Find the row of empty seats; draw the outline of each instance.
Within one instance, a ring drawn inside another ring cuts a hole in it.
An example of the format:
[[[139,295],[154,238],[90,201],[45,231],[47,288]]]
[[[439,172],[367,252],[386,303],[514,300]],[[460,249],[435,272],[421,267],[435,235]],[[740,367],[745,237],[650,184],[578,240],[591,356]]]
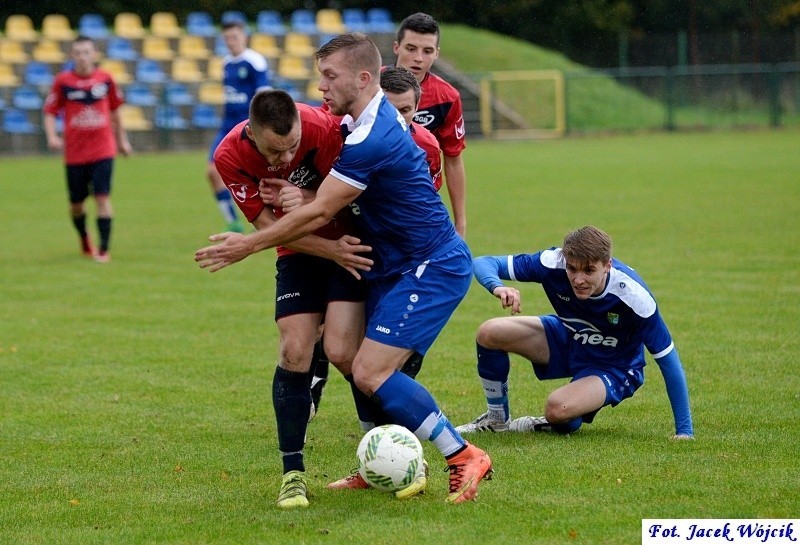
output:
[[[5,38],[20,41],[36,41],[41,37],[56,41],[73,40],[78,33],[97,39],[106,39],[113,35],[131,39],[141,39],[148,35],[170,38],[177,38],[185,34],[208,37],[214,36],[220,32],[211,14],[202,10],[188,13],[184,27],[180,25],[177,17],[173,12],[163,11],[152,14],[149,20],[149,27],[145,27],[140,15],[130,12],[123,12],[115,15],[111,29],[102,15],[95,13],[87,13],[81,16],[75,31],[66,15],[50,14],[43,18],[40,31],[35,29],[33,20],[28,15],[18,14],[9,16],[5,23]],[[287,21],[276,10],[263,10],[258,13],[252,24],[244,12],[231,10],[224,12],[220,20],[220,24],[237,21],[251,27],[257,32],[271,35],[280,36],[292,31],[307,34],[337,34],[347,31],[357,31],[379,33],[393,32],[395,27],[388,9],[372,8],[365,11],[358,8],[348,8],[341,11],[334,9],[322,9],[315,11],[307,9],[297,9],[291,12]]]

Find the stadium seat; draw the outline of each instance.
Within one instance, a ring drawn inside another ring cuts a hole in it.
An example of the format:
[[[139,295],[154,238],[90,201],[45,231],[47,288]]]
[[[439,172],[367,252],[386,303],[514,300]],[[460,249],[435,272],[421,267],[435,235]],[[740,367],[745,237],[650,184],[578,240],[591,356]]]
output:
[[[121,12],[116,15],[114,19],[114,34],[120,37],[131,39],[142,39],[147,34],[142,24],[141,18],[138,14],[130,12]]]
[[[14,107],[23,110],[38,110],[42,108],[43,104],[43,99],[36,87],[29,85],[21,85],[12,91],[12,103]]]
[[[105,19],[102,15],[95,13],[86,13],[80,17],[78,25],[78,33],[93,39],[106,39],[109,35],[109,31],[107,27]]]
[[[310,77],[311,73],[310,69],[307,67],[303,59],[299,57],[288,55],[284,55],[279,58],[278,65],[278,74],[283,78],[291,80],[306,80]]]
[[[309,35],[295,32],[288,32],[285,38],[284,45],[284,50],[287,55],[305,58],[309,58],[315,53],[316,49]]]
[[[281,51],[274,36],[270,34],[254,33],[250,38],[250,48],[267,58],[274,59],[280,56]]]
[[[130,83],[134,79],[128,71],[124,60],[106,58],[99,63],[99,67],[109,73],[116,84],[123,85]]]
[[[178,56],[185,58],[198,59],[207,59],[211,56],[211,52],[206,45],[206,41],[203,37],[195,35],[188,35],[180,38],[178,44]]]
[[[221,81],[223,78],[223,58],[218,56],[214,56],[209,59],[207,67],[207,75],[208,79],[216,81]]]
[[[276,36],[281,36],[286,34],[286,28],[279,12],[275,10],[262,10],[257,14],[256,23],[256,32]]]
[[[194,59],[188,59],[179,57],[172,60],[171,77],[175,82],[185,82],[194,83],[199,82],[205,79],[203,72],[199,68],[197,61]]]
[[[216,36],[217,32],[212,16],[208,12],[202,11],[195,11],[188,13],[186,21],[186,28],[187,34],[196,36],[209,37]]]
[[[167,104],[175,106],[183,106],[195,104],[195,97],[183,83],[177,82],[171,82],[166,85],[164,89],[164,96]]]
[[[135,73],[135,77],[138,81],[152,84],[165,82],[167,78],[158,61],[140,58],[137,62]]]
[[[297,102],[301,102],[304,98],[303,94],[293,82],[278,75],[277,75],[272,78],[271,83],[274,88],[284,90]]]
[[[296,33],[315,34],[317,33],[316,19],[313,11],[306,9],[296,9],[291,13],[290,22],[291,30]]]
[[[142,82],[133,82],[124,89],[125,103],[142,107],[153,107],[157,105],[158,99],[151,89],[150,85]]]
[[[60,14],[48,14],[43,18],[42,25],[42,36],[45,38],[58,41],[69,41],[74,39],[77,35],[75,31],[71,28],[70,20],[64,15]]]
[[[194,127],[202,129],[218,129],[220,126],[222,121],[220,116],[217,111],[217,107],[211,104],[199,103],[193,107],[191,123]]]
[[[223,12],[221,18],[221,24],[224,25],[235,22],[239,22],[245,25],[249,24],[248,23],[247,18],[244,12],[236,10],[230,10]]]
[[[321,105],[323,100],[322,92],[318,88],[318,79],[312,79],[307,82],[305,93],[305,102],[314,105]]]
[[[207,82],[200,85],[198,89],[198,101],[206,104],[219,105],[224,104],[224,88],[220,83],[214,82]]]
[[[27,42],[36,41],[39,37],[39,33],[34,30],[33,22],[29,16],[20,14],[11,15],[6,19],[5,26],[5,37],[12,40]]]
[[[24,83],[35,86],[48,86],[52,85],[54,77],[48,64],[40,61],[31,61],[25,65],[23,76]]]
[[[189,126],[188,122],[180,115],[177,107],[169,105],[161,105],[156,108],[155,113],[155,126],[162,129],[173,130],[186,130]]]
[[[342,21],[347,30],[351,32],[366,32],[368,29],[365,12],[359,8],[346,8],[342,10]]]
[[[64,62],[66,60],[67,56],[62,50],[58,42],[50,39],[41,39],[34,47],[32,51],[32,58],[36,61],[47,63],[59,64]]]
[[[155,36],[148,36],[143,39],[141,51],[142,57],[160,61],[170,61],[175,57],[175,53],[171,48],[169,40],[166,38]]]
[[[345,27],[342,18],[342,14],[337,9],[329,8],[324,9],[319,9],[316,13],[316,25],[319,33],[326,34],[332,34],[337,35],[345,32]]]
[[[144,111],[141,106],[129,104],[124,104],[119,107],[119,112],[122,125],[127,131],[150,131],[153,127],[153,123],[145,116]]]
[[[12,134],[34,134],[38,132],[38,128],[28,118],[26,113],[20,109],[10,108],[5,110],[3,117],[3,131]]]
[[[369,8],[366,15],[368,28],[369,32],[384,33],[392,33],[396,31],[396,26],[392,20],[390,12],[384,8]]]
[[[179,26],[177,18],[173,12],[161,11],[152,14],[150,21],[150,33],[155,36],[170,38],[176,38],[183,35],[183,29]]]
[[[0,62],[0,87],[15,87],[19,85],[20,81],[13,68],[9,63],[4,62]]]
[[[109,38],[106,47],[106,56],[111,59],[115,59],[125,61],[134,61],[138,59],[139,55],[138,51],[133,46],[130,40],[116,36]]]
[[[0,62],[4,62],[12,64],[21,64],[27,62],[29,58],[21,42],[14,40],[4,39],[0,41]]]

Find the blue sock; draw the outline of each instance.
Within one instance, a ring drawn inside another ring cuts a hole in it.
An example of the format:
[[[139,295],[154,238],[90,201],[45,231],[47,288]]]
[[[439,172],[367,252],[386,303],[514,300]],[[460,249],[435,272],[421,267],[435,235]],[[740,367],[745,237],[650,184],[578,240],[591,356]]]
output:
[[[439,409],[435,401],[428,391],[420,384],[401,372],[395,371],[378,389],[372,398],[379,402],[383,410],[389,415],[393,422],[401,425],[411,430],[421,441],[430,440],[444,456],[449,456],[462,449],[466,443]]]
[[[510,360],[507,352],[500,350],[486,348],[476,343],[478,373],[486,397],[489,416],[493,419],[505,422],[510,419],[510,407],[508,399],[508,377],[510,370]]]
[[[272,387],[274,409],[276,416],[279,447],[282,454],[283,467],[284,473],[292,470],[305,471],[303,456],[303,451],[307,426],[310,413],[311,396],[309,388],[307,373],[292,372],[276,366]]]
[[[232,197],[228,189],[219,190],[215,195],[219,209],[223,217],[227,223],[233,223],[237,218],[235,208]]]

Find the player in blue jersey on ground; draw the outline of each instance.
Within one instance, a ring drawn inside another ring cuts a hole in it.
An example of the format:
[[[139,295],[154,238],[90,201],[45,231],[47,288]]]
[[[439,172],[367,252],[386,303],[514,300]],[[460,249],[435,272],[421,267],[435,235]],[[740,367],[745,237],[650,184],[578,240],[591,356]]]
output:
[[[247,47],[247,36],[244,22],[234,21],[222,25],[222,36],[229,52],[223,60],[223,77],[224,97],[223,120],[209,151],[206,173],[219,208],[229,231],[242,232],[243,226],[236,213],[236,207],[229,192],[215,166],[213,159],[214,152],[219,144],[232,128],[242,121],[248,118],[250,102],[257,90],[269,87],[269,69],[267,61],[262,55]]]
[[[689,398],[684,372],[669,331],[660,314],[654,297],[636,271],[612,257],[612,241],[606,233],[591,225],[568,233],[562,246],[532,254],[478,257],[474,262],[474,273],[478,282],[515,314],[522,310],[519,290],[504,285],[502,280],[540,282],[557,315],[504,317],[490,319],[480,326],[477,333],[478,372],[487,400],[488,411],[470,423],[457,427],[458,432],[550,431],[569,433],[592,421],[598,411],[606,405],[614,406],[634,394],[644,381],[645,348],[652,354],[664,378],[675,421],[675,439],[693,438]],[[571,378],[571,382],[554,390],[546,401],[544,417],[525,416],[512,420],[508,399],[509,353],[519,354],[530,361],[539,380]]]
[[[420,439],[429,440],[446,458],[450,475],[449,503],[460,503],[476,498],[479,482],[491,475],[492,463],[487,453],[465,441],[443,414],[429,392],[416,381],[398,370],[415,350],[424,355],[467,292],[471,279],[471,257],[465,241],[457,234],[446,209],[433,186],[423,151],[415,144],[403,118],[387,100],[379,85],[381,58],[376,45],[363,33],[350,33],[334,37],[315,54],[321,76],[319,86],[331,114],[341,115],[345,141],[338,160],[318,189],[316,199],[283,216],[269,228],[246,235],[227,232],[210,237],[219,244],[197,250],[195,260],[213,272],[238,261],[255,252],[297,239],[325,224],[344,206],[351,206],[364,244],[373,247],[373,266],[363,274],[369,282],[366,335],[353,362],[351,380],[365,396],[357,406],[361,421],[376,421],[364,413],[377,406],[394,422],[412,430]],[[362,478],[351,476],[331,484],[331,488],[366,488]]]

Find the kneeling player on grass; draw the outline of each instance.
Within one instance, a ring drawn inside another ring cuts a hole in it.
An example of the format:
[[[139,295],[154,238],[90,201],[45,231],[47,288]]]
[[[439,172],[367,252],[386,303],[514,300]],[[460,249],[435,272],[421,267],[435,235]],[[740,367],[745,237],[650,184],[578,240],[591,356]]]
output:
[[[644,347],[652,354],[664,378],[675,421],[675,439],[693,438],[693,429],[685,374],[668,329],[661,317],[654,297],[636,272],[611,256],[612,244],[610,237],[599,229],[588,226],[566,234],[562,248],[553,248],[533,254],[479,257],[474,260],[474,275],[481,284],[515,314],[522,310],[519,290],[504,285],[501,280],[540,282],[557,315],[494,318],[482,323],[477,333],[478,372],[487,400],[488,411],[469,423],[455,428],[461,433],[485,431],[551,431],[569,433],[578,430],[583,423],[590,423],[601,408],[608,405],[614,406],[632,395],[643,384]],[[572,378],[571,382],[553,391],[547,399],[544,417],[524,416],[511,421],[508,397],[509,352],[528,358],[538,379]]]

